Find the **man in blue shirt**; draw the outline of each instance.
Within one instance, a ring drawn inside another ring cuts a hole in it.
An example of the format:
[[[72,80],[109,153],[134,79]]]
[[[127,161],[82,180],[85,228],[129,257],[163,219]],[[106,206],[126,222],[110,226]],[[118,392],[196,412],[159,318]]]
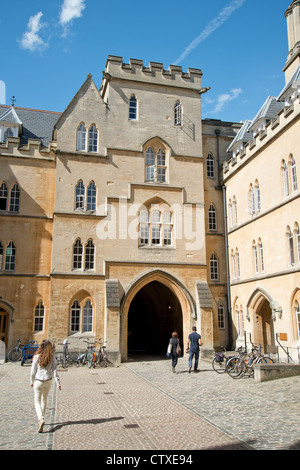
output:
[[[199,353],[199,348],[202,344],[201,340],[201,336],[197,333],[197,329],[194,325],[194,327],[192,327],[192,333],[189,335],[187,345],[187,350],[189,350],[189,374],[191,371],[192,367],[193,357],[195,357],[194,367],[194,371],[196,372],[198,367]]]

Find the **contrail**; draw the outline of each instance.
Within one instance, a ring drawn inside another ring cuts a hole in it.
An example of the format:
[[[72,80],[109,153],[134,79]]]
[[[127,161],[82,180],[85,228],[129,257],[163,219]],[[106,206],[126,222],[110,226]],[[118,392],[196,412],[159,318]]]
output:
[[[198,37],[193,40],[185,49],[179,57],[173,64],[176,65],[183,61],[187,55],[188,55],[202,42],[227,21],[235,11],[239,8],[244,4],[246,0],[233,0],[230,4],[220,11],[217,17],[216,17],[210,22],[208,24]]]

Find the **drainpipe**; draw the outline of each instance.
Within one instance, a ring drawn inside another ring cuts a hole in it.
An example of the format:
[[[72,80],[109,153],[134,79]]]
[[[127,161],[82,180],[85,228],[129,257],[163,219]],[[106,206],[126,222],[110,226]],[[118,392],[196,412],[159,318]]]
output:
[[[232,346],[233,337],[232,332],[232,318],[231,303],[230,282],[229,259],[229,253],[228,236],[227,219],[227,215],[226,192],[226,186],[224,185],[222,186],[223,194],[224,220],[225,242],[225,249],[226,267],[227,289],[227,307],[228,329],[228,338],[230,349]]]
[[[215,133],[217,140],[217,168],[218,184],[216,188],[217,189],[223,189],[221,188],[220,179],[220,159],[219,142],[219,137],[221,132],[219,129],[215,129]]]

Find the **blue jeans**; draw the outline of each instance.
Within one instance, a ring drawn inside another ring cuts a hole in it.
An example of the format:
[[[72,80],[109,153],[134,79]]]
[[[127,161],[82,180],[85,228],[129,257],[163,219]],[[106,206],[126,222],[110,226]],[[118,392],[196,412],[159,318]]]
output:
[[[197,370],[198,366],[199,354],[199,350],[195,351],[190,351],[189,354],[189,364],[188,362],[189,367],[192,367],[193,357],[195,357],[194,368],[195,372]]]

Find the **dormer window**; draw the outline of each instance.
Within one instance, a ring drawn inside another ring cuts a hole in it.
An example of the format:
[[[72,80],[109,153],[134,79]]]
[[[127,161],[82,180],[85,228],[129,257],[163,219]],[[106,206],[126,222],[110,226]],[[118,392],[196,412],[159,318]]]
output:
[[[8,137],[19,137],[19,134],[21,134],[22,123],[17,114],[16,110],[12,107],[11,106],[5,113],[0,116],[0,142],[6,142]]]

